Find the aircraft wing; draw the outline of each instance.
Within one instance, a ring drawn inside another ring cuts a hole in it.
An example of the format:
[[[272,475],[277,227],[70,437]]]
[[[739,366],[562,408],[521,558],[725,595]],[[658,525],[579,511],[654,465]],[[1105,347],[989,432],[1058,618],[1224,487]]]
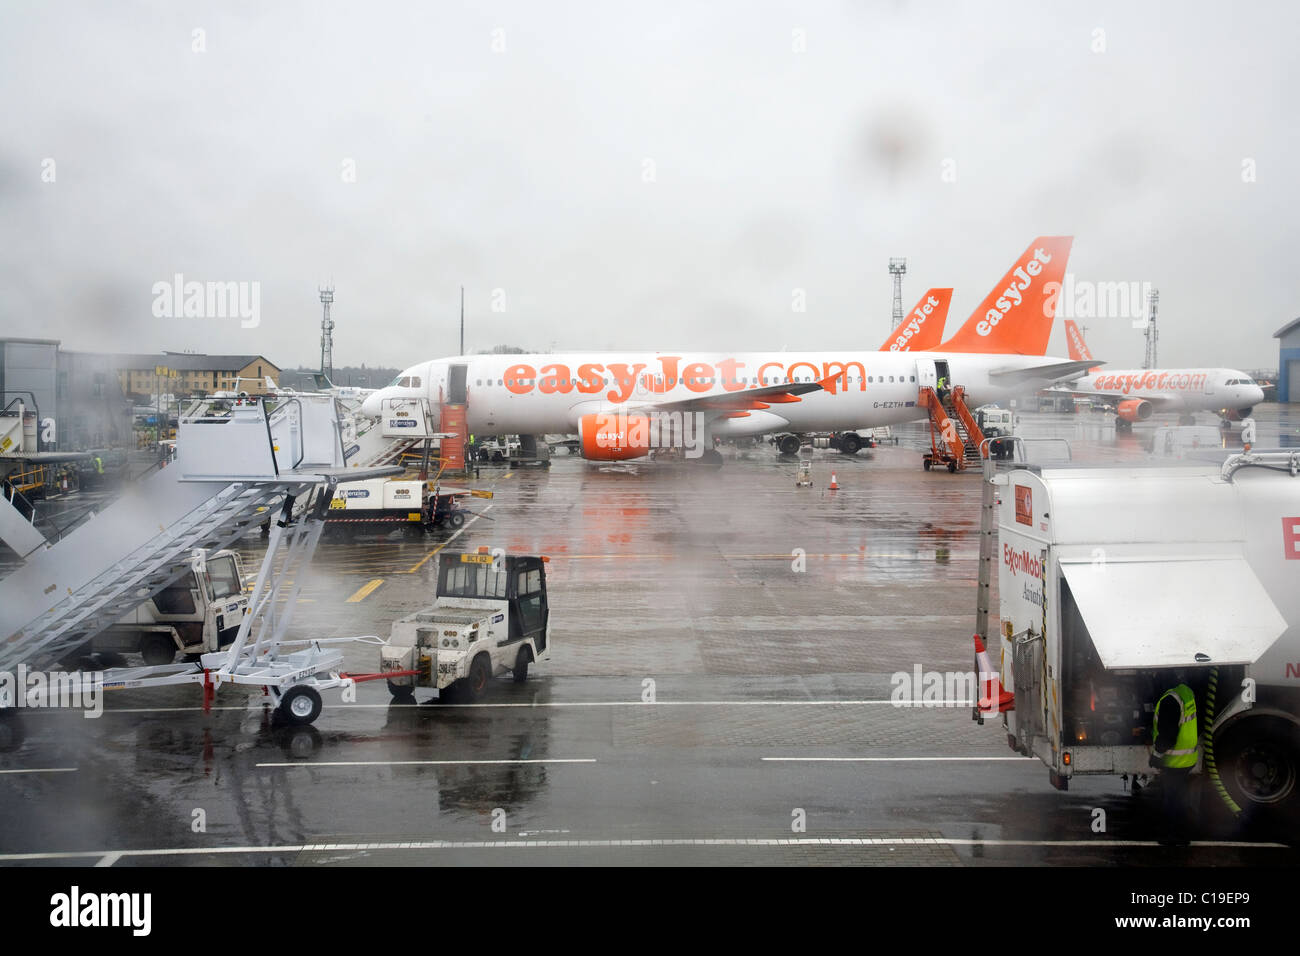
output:
[[[1086,361],[1059,362],[1037,366],[996,369],[988,373],[991,381],[1000,385],[1015,384],[1026,384],[1036,381],[1057,381],[1078,379],[1090,369],[1106,363],[1090,359]]]
[[[695,412],[712,412],[721,414],[765,409],[774,404],[786,404],[800,401],[799,395],[821,390],[827,387],[822,381],[821,382],[790,383],[702,395],[693,398],[643,405],[640,410]]]

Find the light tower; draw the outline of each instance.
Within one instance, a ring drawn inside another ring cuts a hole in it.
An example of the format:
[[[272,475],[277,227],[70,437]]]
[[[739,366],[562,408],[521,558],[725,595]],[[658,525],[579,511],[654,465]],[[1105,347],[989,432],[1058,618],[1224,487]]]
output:
[[[890,258],[889,263],[889,272],[893,278],[893,300],[892,319],[890,327],[890,331],[898,327],[903,319],[902,290],[902,279],[906,272],[906,258]]]
[[[1152,289],[1148,295],[1149,315],[1145,332],[1146,344],[1144,364],[1144,369],[1154,369],[1157,365],[1157,345],[1158,341],[1157,320],[1157,315],[1159,295],[1158,290]]]
[[[334,325],[330,315],[330,307],[334,298],[334,291],[332,287],[327,287],[319,290],[320,297],[323,307],[323,316],[321,326],[321,372],[332,380],[332,333]]]

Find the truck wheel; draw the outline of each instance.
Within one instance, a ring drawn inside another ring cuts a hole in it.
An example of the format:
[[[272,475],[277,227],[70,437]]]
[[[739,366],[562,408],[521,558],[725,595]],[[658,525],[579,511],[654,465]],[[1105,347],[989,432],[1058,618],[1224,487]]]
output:
[[[313,688],[307,685],[298,685],[289,689],[283,696],[278,709],[288,723],[296,725],[311,724],[319,715],[322,708],[322,700],[320,694]]]
[[[947,466],[949,473],[955,473],[957,470],[957,463],[954,461],[949,461]]]
[[[493,451],[491,459],[494,462],[499,463],[504,460],[504,454],[500,451]]]
[[[530,652],[527,647],[520,648],[513,670],[513,679],[515,683],[523,683],[527,680],[529,665],[531,658]]]
[[[469,702],[477,702],[485,694],[491,675],[491,670],[488,657],[481,653],[471,664],[469,672],[462,685]]]
[[[793,435],[786,435],[779,440],[778,449],[781,454],[790,456],[797,455],[799,451],[800,445],[798,437]]]
[[[143,636],[140,643],[140,652],[146,665],[159,666],[173,663],[176,651],[175,643],[171,637],[162,633],[150,632]]]
[[[400,699],[413,697],[414,693],[414,685],[401,685],[396,683],[392,680],[387,680],[386,682],[391,695],[395,698]]]
[[[1300,731],[1285,721],[1260,717],[1236,721],[1221,732],[1215,742],[1215,753],[1220,778],[1233,799],[1249,818],[1264,817],[1281,819],[1298,804],[1297,795],[1300,790]]]
[[[461,528],[465,523],[465,515],[461,512],[454,512],[449,515],[447,521],[452,528]]]
[[[928,456],[923,459],[923,470],[927,472],[931,470],[932,462]]]
[[[860,450],[862,442],[860,436],[854,433],[848,433],[840,436],[840,450],[843,454],[850,455],[855,455]]]

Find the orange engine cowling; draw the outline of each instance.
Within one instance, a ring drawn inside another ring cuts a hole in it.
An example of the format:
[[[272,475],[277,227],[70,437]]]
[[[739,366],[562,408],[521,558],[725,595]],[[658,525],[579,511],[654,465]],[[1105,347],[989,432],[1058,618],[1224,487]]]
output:
[[[607,413],[582,415],[578,423],[579,442],[582,456],[590,460],[618,461],[642,457],[648,454],[651,448],[650,437],[650,419],[645,415]]]
[[[1151,403],[1142,399],[1128,399],[1119,403],[1117,407],[1117,415],[1126,421],[1131,422],[1145,421],[1150,418],[1152,411]]]

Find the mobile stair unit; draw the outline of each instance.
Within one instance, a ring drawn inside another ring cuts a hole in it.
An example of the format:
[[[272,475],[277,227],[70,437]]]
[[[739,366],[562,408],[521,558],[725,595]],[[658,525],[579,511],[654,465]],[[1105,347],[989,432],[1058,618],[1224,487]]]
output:
[[[982,454],[988,454],[984,445],[985,437],[965,402],[964,389],[960,386],[953,387],[941,399],[934,387],[925,386],[920,389],[919,404],[929,411],[931,451],[923,456],[923,468],[927,471],[934,467],[946,466],[951,473],[980,464]]]
[[[341,479],[381,477],[400,472],[395,466],[346,469],[338,407],[331,396],[302,395],[280,400],[271,413],[259,398],[243,398],[179,421],[178,459],[133,486],[124,496],[53,545],[30,555],[25,565],[0,582],[0,672],[72,662],[94,636],[188,571],[195,551],[225,548],[273,515],[267,548],[238,634],[227,649],[203,654],[197,662],[115,669],[85,677],[87,685],[107,689],[189,683],[203,684],[205,704],[223,683],[264,685],[289,723],[311,723],[321,709],[320,690],[349,683],[338,671],[343,655],[326,640],[287,641],[286,636],[305,569],[317,544],[334,488]]]

